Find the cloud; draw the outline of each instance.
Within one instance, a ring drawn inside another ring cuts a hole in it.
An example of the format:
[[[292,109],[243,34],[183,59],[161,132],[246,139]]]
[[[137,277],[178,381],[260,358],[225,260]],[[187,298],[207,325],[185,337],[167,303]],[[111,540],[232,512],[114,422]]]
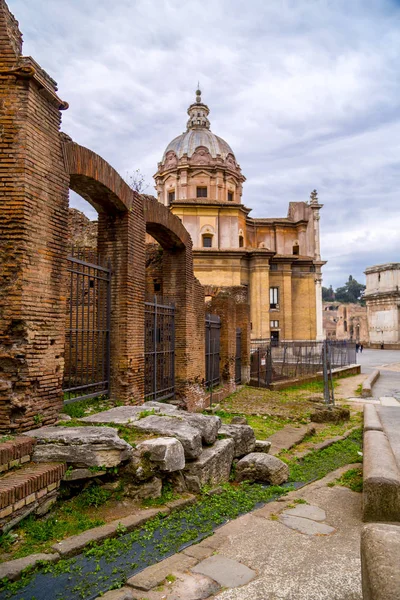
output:
[[[396,0],[286,0],[275,2],[253,0],[245,5],[239,0],[152,0],[95,0],[70,0],[66,2],[9,0],[9,6],[20,22],[25,41],[24,53],[32,55],[59,83],[59,95],[70,103],[70,109],[63,114],[63,130],[107,159],[122,174],[140,168],[150,183],[167,143],[185,129],[187,107],[193,100],[195,87],[200,79],[204,100],[209,104],[212,130],[232,145],[246,178],[243,200],[255,216],[285,216],[289,201],[307,200],[312,189],[317,187],[321,203],[322,253],[328,263],[324,269],[324,285],[341,285],[350,272],[359,280],[366,266],[380,262],[399,261],[400,251],[400,168],[400,106],[398,59],[400,53],[399,4]],[[74,202],[88,211],[88,204],[74,198]]]

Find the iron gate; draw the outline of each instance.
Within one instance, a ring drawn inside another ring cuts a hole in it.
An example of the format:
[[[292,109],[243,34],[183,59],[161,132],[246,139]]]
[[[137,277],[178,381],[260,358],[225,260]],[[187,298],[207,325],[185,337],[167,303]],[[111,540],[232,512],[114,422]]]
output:
[[[145,302],[145,400],[163,400],[174,396],[175,390],[175,309],[174,305],[154,296],[154,298]]]
[[[77,249],[72,249],[71,255],[67,257],[68,286],[65,361],[63,384],[64,402],[69,403],[85,398],[107,395],[109,391],[110,353],[110,286],[111,272],[110,263],[106,266],[100,266],[96,251]]]
[[[206,314],[205,323],[205,348],[206,370],[206,378],[205,385],[207,389],[219,385],[220,381],[220,339],[221,321],[219,315]]]
[[[236,331],[236,343],[235,366],[235,383],[237,384],[241,384],[242,379],[241,372],[241,340],[242,332],[240,328],[239,327]]]

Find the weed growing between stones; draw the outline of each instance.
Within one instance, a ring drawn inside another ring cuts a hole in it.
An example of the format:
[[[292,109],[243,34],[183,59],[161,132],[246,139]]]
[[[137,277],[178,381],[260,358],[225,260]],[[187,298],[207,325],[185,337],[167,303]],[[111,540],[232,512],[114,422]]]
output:
[[[301,482],[309,482],[313,480],[322,478],[330,472],[344,465],[354,463],[360,462],[361,458],[359,454],[362,443],[362,429],[357,429],[345,440],[337,442],[322,450],[312,452],[299,461],[295,459],[288,460],[281,453],[280,458],[288,463],[290,475],[290,481]]]
[[[243,413],[235,413],[224,410],[219,410],[214,413],[215,415],[220,417],[223,423],[229,424],[234,416],[244,416],[247,420],[248,424],[253,428],[257,439],[264,440],[277,431],[281,429],[287,424],[292,423],[292,420],[270,415],[250,415]]]
[[[62,412],[73,418],[79,418],[107,410],[116,406],[120,406],[124,403],[118,402],[112,402],[105,396],[98,396],[98,397],[81,400],[64,405]]]
[[[152,507],[161,506],[167,503],[179,498],[179,495],[174,493],[172,486],[170,483],[167,482],[163,484],[161,496],[158,498],[150,498],[142,500],[142,506],[146,507]]]
[[[333,482],[329,483],[328,486],[331,487],[338,485],[347,487],[355,492],[362,492],[363,486],[363,479],[362,468],[360,467],[358,468],[354,468],[347,471],[339,478]]]

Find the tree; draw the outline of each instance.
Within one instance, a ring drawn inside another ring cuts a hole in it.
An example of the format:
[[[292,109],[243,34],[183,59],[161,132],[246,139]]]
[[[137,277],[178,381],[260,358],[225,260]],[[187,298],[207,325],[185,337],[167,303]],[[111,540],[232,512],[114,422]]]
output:
[[[349,303],[362,303],[362,299],[366,286],[358,282],[350,275],[348,280],[345,285],[336,289],[336,300],[340,302]]]
[[[149,185],[140,169],[136,169],[132,174],[127,173],[126,180],[130,188],[140,194],[143,194],[149,186]]]
[[[323,301],[327,302],[331,302],[335,300],[335,293],[332,287],[332,285],[331,284],[329,288],[323,287],[322,288],[322,297]]]

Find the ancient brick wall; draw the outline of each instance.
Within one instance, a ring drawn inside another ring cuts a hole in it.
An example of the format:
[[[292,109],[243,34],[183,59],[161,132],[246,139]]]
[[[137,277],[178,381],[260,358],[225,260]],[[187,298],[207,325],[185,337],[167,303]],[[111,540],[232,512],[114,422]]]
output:
[[[206,311],[217,315],[221,317],[220,358],[220,369],[222,382],[232,390],[236,389],[235,378],[236,336],[236,331],[239,327],[242,331],[241,344],[242,383],[249,381],[250,367],[250,308],[247,293],[247,289],[243,286],[237,286],[229,288],[213,289],[212,285],[206,287],[206,294],[212,298],[206,303]]]
[[[56,96],[56,83],[31,59],[21,57],[21,34],[4,1],[0,0],[0,114],[2,158],[0,170],[0,231],[0,282],[0,428],[13,430],[33,428],[35,415],[40,414],[44,424],[54,421],[62,403],[61,386],[63,367],[65,294],[62,270],[66,249],[68,189],[68,177],[64,170],[59,137],[60,109],[67,106]]]
[[[68,245],[71,247],[75,247],[85,249],[97,249],[98,227],[98,221],[91,221],[82,211],[70,207],[68,213]]]

